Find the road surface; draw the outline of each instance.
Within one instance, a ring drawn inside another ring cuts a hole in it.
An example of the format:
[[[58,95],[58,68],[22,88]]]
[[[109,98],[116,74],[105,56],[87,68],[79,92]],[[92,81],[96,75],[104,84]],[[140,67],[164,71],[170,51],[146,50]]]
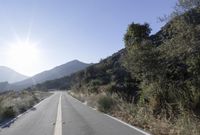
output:
[[[40,103],[33,109],[27,113],[24,114],[11,124],[8,127],[0,128],[0,135],[145,135],[141,132],[109,117],[90,108],[84,105],[76,100],[70,96],[65,92],[54,92],[56,93],[49,97]]]

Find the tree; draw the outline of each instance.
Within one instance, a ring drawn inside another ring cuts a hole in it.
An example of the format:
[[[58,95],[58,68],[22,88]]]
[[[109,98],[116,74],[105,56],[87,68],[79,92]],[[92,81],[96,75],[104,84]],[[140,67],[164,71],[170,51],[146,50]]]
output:
[[[135,25],[134,21],[132,24],[130,24],[124,37],[125,45],[127,47],[133,45],[133,44],[141,42],[141,41],[149,38],[149,35],[151,31],[151,28],[150,28],[148,23],[143,24],[143,25],[136,23]]]
[[[152,85],[153,87],[149,86],[152,84],[154,84],[159,80],[159,75],[162,68],[160,57],[159,51],[156,47],[152,42],[149,36],[151,30],[148,24],[141,25],[132,23],[128,28],[127,32],[124,37],[125,41],[125,45],[127,52],[124,64],[127,69],[131,74],[133,79],[134,78],[141,83],[139,83],[140,93],[140,101],[142,102],[145,100],[151,101],[149,100],[153,99],[154,95],[157,91],[155,90],[153,85]]]
[[[200,6],[200,0],[178,0],[178,2],[176,4],[175,8],[175,12],[179,14],[179,15],[186,12],[187,11]]]
[[[171,20],[176,17],[181,15],[188,11],[191,11],[189,10],[193,9],[197,7],[200,7],[200,0],[178,0],[176,3],[175,8],[174,6],[174,11],[169,15],[164,15],[163,17],[159,17],[159,20],[162,22],[167,22]]]

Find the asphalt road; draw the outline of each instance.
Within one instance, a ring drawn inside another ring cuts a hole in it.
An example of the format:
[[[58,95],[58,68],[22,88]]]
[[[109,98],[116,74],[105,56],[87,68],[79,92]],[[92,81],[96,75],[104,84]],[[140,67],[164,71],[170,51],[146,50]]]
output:
[[[65,92],[57,92],[40,103],[33,109],[27,113],[26,113],[20,117],[13,123],[7,127],[0,129],[0,135],[145,135],[141,132],[109,117],[90,108],[84,105],[76,100],[70,96]]]

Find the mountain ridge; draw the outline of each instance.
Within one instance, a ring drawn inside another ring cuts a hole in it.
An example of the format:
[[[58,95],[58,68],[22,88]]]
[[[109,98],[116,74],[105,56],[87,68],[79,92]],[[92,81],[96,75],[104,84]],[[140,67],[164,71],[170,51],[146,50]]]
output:
[[[4,82],[13,83],[24,80],[25,79],[29,77],[24,75],[20,73],[19,73],[16,71],[8,67],[4,66],[0,66],[0,76],[1,74],[0,78],[0,82]]]
[[[1,91],[6,90],[21,90],[36,84],[46,82],[44,81],[52,80],[66,76],[72,75],[71,74],[83,69],[92,64],[89,64],[85,63],[78,60],[73,60],[66,63],[55,67],[49,70],[44,71],[35,75],[24,80],[9,84],[6,84],[6,88],[4,83],[1,84],[5,86],[4,87],[0,87],[1,89]]]

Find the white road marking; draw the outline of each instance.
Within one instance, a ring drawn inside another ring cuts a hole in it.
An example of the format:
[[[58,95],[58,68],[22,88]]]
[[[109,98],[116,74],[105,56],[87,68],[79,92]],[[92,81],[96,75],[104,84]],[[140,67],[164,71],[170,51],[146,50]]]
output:
[[[114,117],[107,114],[103,114],[110,118],[119,122],[129,127],[142,133],[145,135],[152,135],[142,130],[127,123]]]
[[[56,125],[55,123],[54,135],[62,135],[62,116],[61,103],[61,96],[63,95],[60,95],[58,106],[57,114]]]

